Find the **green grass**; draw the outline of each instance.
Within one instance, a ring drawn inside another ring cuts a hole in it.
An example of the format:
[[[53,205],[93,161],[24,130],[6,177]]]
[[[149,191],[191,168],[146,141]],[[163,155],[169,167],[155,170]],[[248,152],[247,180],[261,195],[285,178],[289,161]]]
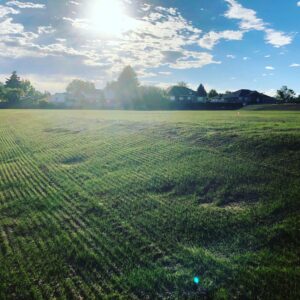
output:
[[[300,297],[299,241],[300,175],[300,112],[262,112],[253,111],[227,112],[164,112],[7,110],[0,112],[0,299],[296,299]],[[194,275],[200,277],[199,287],[193,284]]]

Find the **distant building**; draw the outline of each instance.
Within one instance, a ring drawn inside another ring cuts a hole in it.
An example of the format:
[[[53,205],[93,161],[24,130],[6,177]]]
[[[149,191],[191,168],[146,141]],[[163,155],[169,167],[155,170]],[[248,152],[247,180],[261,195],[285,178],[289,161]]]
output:
[[[223,98],[222,99],[222,95],[219,95],[210,99],[210,103],[224,103],[225,102]]]
[[[55,94],[50,96],[49,101],[50,103],[57,104],[61,104],[66,102],[67,97],[67,93],[55,93]]]
[[[201,83],[196,92],[193,90],[184,86],[174,86],[170,88],[169,87],[168,93],[169,99],[170,101],[181,102],[207,102],[207,93],[203,85]]]
[[[173,86],[168,90],[168,94],[169,98],[171,101],[182,102],[195,102],[197,99],[197,93],[191,89],[188,88],[183,86]]]
[[[197,90],[197,101],[202,102],[206,102],[207,100],[207,96],[208,96],[206,91],[203,85],[201,83]]]
[[[219,100],[226,103],[242,103],[243,105],[256,104],[271,104],[276,103],[276,99],[274,98],[258,92],[245,89],[242,89],[235,92],[226,94],[222,96]]]

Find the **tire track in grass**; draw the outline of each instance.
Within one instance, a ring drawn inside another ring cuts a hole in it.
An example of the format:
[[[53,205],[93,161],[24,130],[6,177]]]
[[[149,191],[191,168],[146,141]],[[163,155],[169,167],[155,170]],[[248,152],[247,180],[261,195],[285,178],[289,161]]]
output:
[[[122,177],[124,178],[121,180],[126,181],[126,177]],[[131,200],[134,201],[132,199],[126,199],[126,202]],[[130,191],[129,196],[131,195],[133,191]],[[127,213],[130,208],[129,206],[127,211]],[[149,236],[154,234],[151,234],[153,233],[147,235],[149,235]]]
[[[36,184],[32,184],[32,182],[30,182],[29,186],[35,185],[36,187]],[[32,192],[36,193],[36,190],[32,189]],[[37,194],[39,196],[41,194],[44,194],[42,193],[41,192],[40,190],[40,194]],[[21,165],[19,169],[21,169],[22,166]],[[28,200],[30,201],[30,196]]]
[[[27,244],[22,243],[22,239],[20,242],[20,238],[13,242],[17,243],[13,246],[13,249],[14,253],[17,249],[19,251],[23,258],[22,260],[20,259],[19,261],[25,261],[27,266],[27,268],[26,268],[22,265],[21,269],[27,269],[27,273],[31,274],[31,276],[34,276],[34,271],[30,270],[28,267],[28,258],[30,258],[30,255],[25,254],[21,254],[22,252],[25,253],[24,248]],[[12,170],[9,170],[12,172],[7,173],[8,179],[8,181],[11,173],[16,174],[13,176],[17,176],[17,178],[26,177],[32,175],[28,173],[24,173],[26,169],[25,169],[23,164],[19,164],[21,165],[17,165],[17,167]],[[37,191],[31,189],[31,191],[20,191],[16,190],[15,194],[17,194],[22,200],[29,199],[28,203],[30,206],[30,200],[35,192]],[[13,147],[12,151],[16,151],[17,147]],[[32,243],[36,242],[33,239]],[[28,187],[31,184],[27,184]],[[13,234],[11,234],[11,237],[13,237]],[[17,172],[17,173],[14,172],[18,171]],[[21,176],[24,175],[26,176]]]

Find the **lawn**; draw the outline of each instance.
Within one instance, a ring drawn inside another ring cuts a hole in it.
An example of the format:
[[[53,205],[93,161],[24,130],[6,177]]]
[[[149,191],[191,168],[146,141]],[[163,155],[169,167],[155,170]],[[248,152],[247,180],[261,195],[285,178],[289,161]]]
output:
[[[9,110],[1,110],[0,115],[0,299],[300,299],[299,239],[300,219],[300,112],[286,111],[166,112]],[[195,285],[193,277],[198,277],[199,283]]]

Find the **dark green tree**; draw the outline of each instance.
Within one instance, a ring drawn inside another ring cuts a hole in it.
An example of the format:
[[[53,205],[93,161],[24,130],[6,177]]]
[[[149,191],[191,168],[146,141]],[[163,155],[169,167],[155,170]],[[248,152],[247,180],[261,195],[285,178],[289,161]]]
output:
[[[19,76],[18,76],[16,71],[13,71],[12,75],[7,79],[6,78],[5,86],[6,88],[17,89],[21,89],[22,85],[22,83]]]
[[[207,97],[207,93],[203,85],[201,84],[200,84],[197,90],[197,96],[199,97],[203,97],[203,98]]]
[[[5,100],[5,88],[3,84],[3,83],[0,82],[0,102],[6,101]]]
[[[167,99],[166,91],[158,87],[150,86],[141,86],[140,89],[140,100],[138,104],[139,106],[141,106],[136,108],[149,109],[155,109],[164,108],[168,106],[169,101]]]
[[[280,101],[285,103],[294,102],[296,98],[296,92],[295,94],[294,90],[290,89],[286,86],[284,86],[279,90],[277,90],[277,93],[276,98]]]
[[[218,96],[218,94],[216,90],[215,89],[211,89],[208,94],[208,98],[210,98],[210,99]]]
[[[12,104],[12,105],[16,104],[20,101],[23,94],[22,90],[19,88],[6,88],[5,91],[5,97],[8,103]]]

